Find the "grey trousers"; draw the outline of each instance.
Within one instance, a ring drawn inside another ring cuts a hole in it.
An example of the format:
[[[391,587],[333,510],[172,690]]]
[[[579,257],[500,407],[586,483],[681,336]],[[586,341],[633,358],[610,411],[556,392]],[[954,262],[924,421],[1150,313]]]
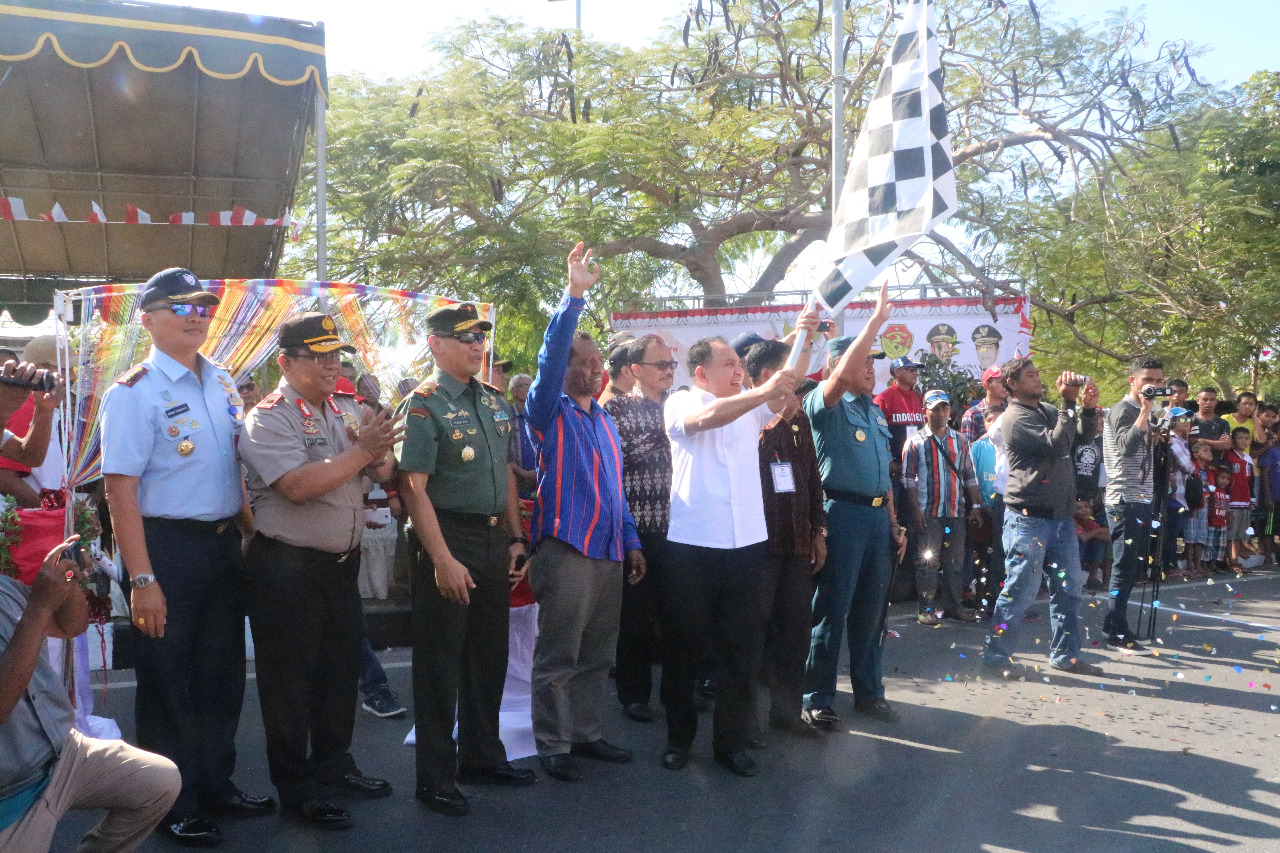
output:
[[[919,549],[916,567],[916,585],[920,611],[935,607],[935,597],[937,606],[944,611],[958,612],[961,606],[961,577],[966,556],[966,520],[962,518],[925,517],[925,529],[918,534]],[[938,576],[940,570],[942,575],[942,590],[938,593]]]
[[[27,851],[49,851],[57,823],[67,811],[74,809],[105,809],[107,814],[83,839],[77,848],[78,853],[127,853],[134,850],[148,838],[177,798],[182,783],[178,768],[168,758],[141,750],[120,740],[101,740],[88,737],[73,729],[68,734],[46,790],[18,821],[0,833],[0,850]]]
[[[568,752],[572,743],[587,743],[601,738],[603,715],[608,693],[608,671],[616,650],[623,583],[622,563],[588,558],[559,539],[543,538],[530,562],[529,581],[538,606],[538,634],[532,668],[532,721],[538,754],[543,757]]]

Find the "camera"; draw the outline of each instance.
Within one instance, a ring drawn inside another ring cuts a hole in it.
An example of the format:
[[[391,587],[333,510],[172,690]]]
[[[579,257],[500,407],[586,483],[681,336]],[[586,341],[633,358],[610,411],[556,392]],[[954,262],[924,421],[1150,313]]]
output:
[[[1166,386],[1161,387],[1144,387],[1141,392],[1143,397],[1147,399],[1153,399],[1159,397],[1171,397],[1176,393],[1174,388]]]
[[[834,328],[834,321],[829,319],[819,320],[816,331],[821,332],[829,331]]]
[[[24,381],[16,378],[0,375],[0,384],[23,388],[32,391],[48,392],[53,390],[57,382],[54,374],[45,370],[39,370],[31,381]]]

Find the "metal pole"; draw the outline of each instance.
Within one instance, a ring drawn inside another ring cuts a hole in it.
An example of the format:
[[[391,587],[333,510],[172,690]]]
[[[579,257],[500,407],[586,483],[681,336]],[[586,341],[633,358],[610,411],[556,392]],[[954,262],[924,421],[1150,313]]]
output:
[[[576,28],[578,31],[582,31],[582,0],[576,0]]]
[[[833,216],[838,206],[843,183],[845,161],[845,121],[844,112],[845,90],[845,68],[843,19],[845,0],[835,0],[832,6],[832,41],[831,52],[833,83],[832,92],[831,196],[830,205]]]
[[[327,104],[323,87],[317,85],[315,100],[316,183],[316,277],[318,281],[328,281],[327,260],[327,213],[326,206],[327,160],[326,153],[327,137],[325,119]]]

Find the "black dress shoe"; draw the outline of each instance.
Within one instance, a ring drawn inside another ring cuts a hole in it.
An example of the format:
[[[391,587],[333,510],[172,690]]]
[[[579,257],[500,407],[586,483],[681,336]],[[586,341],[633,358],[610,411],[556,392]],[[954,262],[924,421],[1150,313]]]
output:
[[[754,777],[757,773],[756,764],[744,750],[733,750],[727,752],[715,754],[715,760],[737,775],[744,777]]]
[[[470,813],[470,806],[464,795],[453,786],[449,786],[433,789],[426,787],[418,787],[415,793],[416,798],[434,812],[448,816],[464,816]]]
[[[691,752],[688,748],[668,747],[661,757],[661,766],[666,769],[676,771],[682,770],[687,766]]]
[[[254,817],[274,814],[277,809],[277,802],[272,797],[257,797],[248,795],[240,791],[235,791],[231,796],[219,801],[206,801],[202,804],[205,810],[219,815],[235,817]]]
[[[655,718],[653,711],[648,704],[642,703],[629,703],[623,705],[622,711],[625,716],[635,721],[643,723],[652,723]]]
[[[581,773],[571,755],[567,753],[554,754],[556,755],[541,756],[540,761],[548,775],[558,780],[566,782],[575,782],[581,779]]]
[[[514,767],[509,763],[483,768],[459,768],[458,779],[459,784],[474,785],[522,786],[536,783],[537,779],[536,775],[532,770]]]
[[[633,753],[629,750],[611,744],[603,739],[599,739],[595,741],[584,743],[575,743],[571,745],[570,755],[614,763],[630,763],[633,759]]]
[[[833,710],[826,708],[815,708],[802,710],[801,720],[821,730],[832,731],[840,722],[840,718]]]
[[[816,727],[797,715],[796,717],[770,717],[769,724],[772,729],[796,736],[810,738],[818,737],[821,733]]]
[[[350,827],[352,822],[350,815],[347,811],[332,802],[321,799],[311,799],[296,805],[285,807],[283,811],[286,816],[321,829],[332,830],[344,829]]]
[[[854,707],[856,712],[869,716],[882,722],[896,722],[900,717],[884,699],[878,699],[873,702],[865,702],[855,701]]]
[[[357,772],[353,772],[337,776],[324,776],[316,780],[322,785],[340,792],[364,798],[374,799],[392,795],[392,786],[387,780],[365,776]]]
[[[211,847],[222,843],[222,834],[216,825],[210,820],[199,816],[173,820],[168,818],[157,826],[156,832],[186,846],[197,847]]]

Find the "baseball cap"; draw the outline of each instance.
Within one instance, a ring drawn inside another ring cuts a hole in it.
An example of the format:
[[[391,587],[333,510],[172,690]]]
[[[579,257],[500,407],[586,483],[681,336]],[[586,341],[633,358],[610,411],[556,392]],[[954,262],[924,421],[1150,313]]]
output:
[[[915,361],[909,356],[901,356],[892,360],[890,367],[892,371],[905,368],[910,369],[918,369],[924,366],[920,363]]]
[[[306,350],[310,352],[322,354],[340,350],[352,353],[356,352],[355,347],[342,341],[336,333],[336,325],[329,315],[317,312],[304,312],[289,318],[280,325],[278,333],[278,345],[283,350]]]
[[[1001,369],[999,365],[992,365],[984,371],[981,377],[981,382],[984,386],[992,379],[1001,377]]]
[[[951,403],[948,395],[944,390],[935,389],[927,392],[924,397],[924,404],[926,409],[933,409],[939,405]]]
[[[746,353],[752,346],[765,340],[762,336],[754,332],[744,332],[734,337],[730,345],[731,347],[740,358],[745,358]]]
[[[828,341],[827,346],[829,360],[834,360],[840,358],[856,339],[852,336],[841,336]],[[874,359],[881,359],[887,356],[882,350],[874,349],[868,355]]]
[[[174,304],[191,304],[209,307],[219,305],[220,299],[216,295],[204,289],[197,277],[186,268],[170,268],[154,274],[145,284],[140,304],[144,307],[158,301]]]
[[[435,309],[427,315],[428,331],[433,334],[443,334],[448,335],[472,331],[489,332],[492,328],[492,323],[479,319],[476,306],[471,303],[463,303]]]

